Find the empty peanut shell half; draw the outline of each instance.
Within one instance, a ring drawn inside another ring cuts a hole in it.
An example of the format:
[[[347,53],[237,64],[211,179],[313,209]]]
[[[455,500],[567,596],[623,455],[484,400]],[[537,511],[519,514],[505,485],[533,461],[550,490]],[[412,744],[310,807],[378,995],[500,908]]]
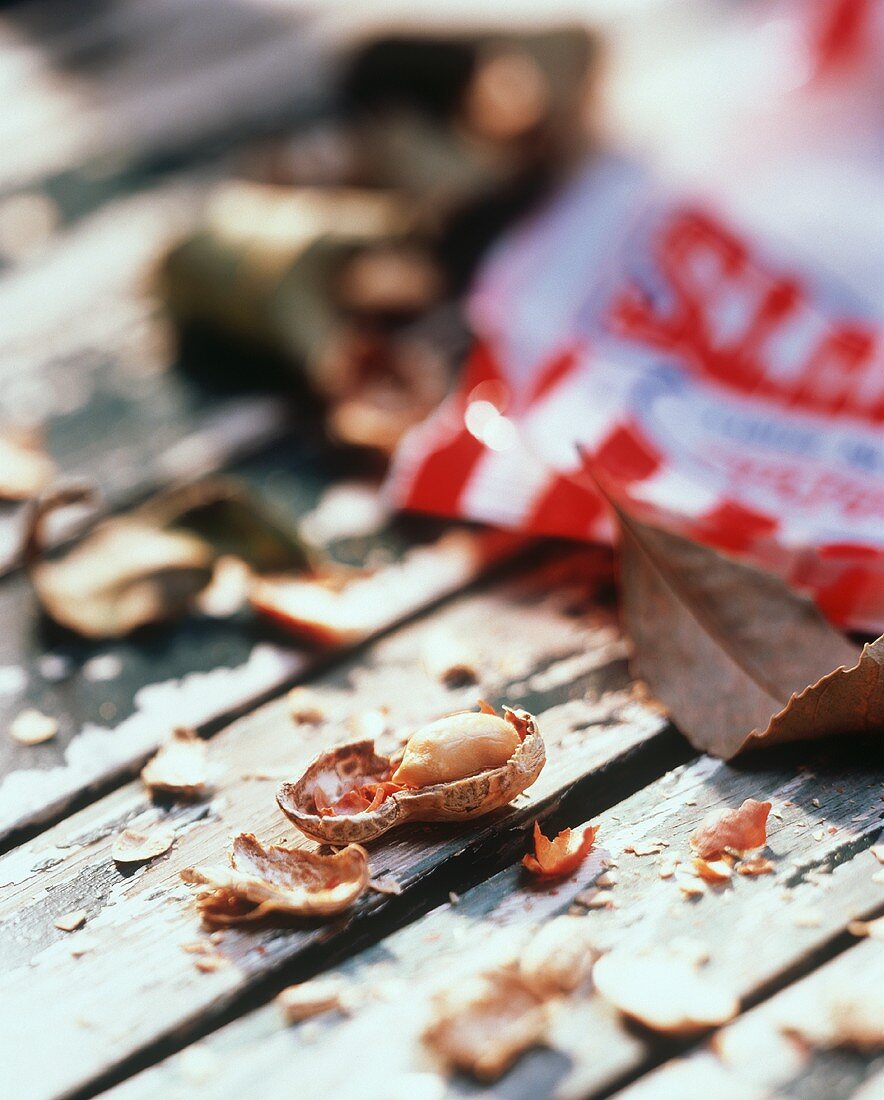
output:
[[[503,718],[490,713],[461,712],[433,723],[414,733],[400,759],[376,754],[373,740],[362,740],[341,746],[319,756],[295,783],[282,783],[276,796],[281,810],[308,836],[323,843],[338,844],[369,841],[405,822],[466,821],[504,807],[536,780],[545,763],[545,748],[534,717],[524,711],[505,708]]]
[[[185,868],[180,875],[186,883],[205,887],[198,893],[197,904],[206,925],[218,926],[246,923],[265,918],[271,914],[313,918],[333,915],[349,907],[365,889],[369,880],[367,853],[356,844],[330,855],[301,849],[262,844],[253,834],[241,834],[235,838],[230,854],[230,866],[196,867]]]

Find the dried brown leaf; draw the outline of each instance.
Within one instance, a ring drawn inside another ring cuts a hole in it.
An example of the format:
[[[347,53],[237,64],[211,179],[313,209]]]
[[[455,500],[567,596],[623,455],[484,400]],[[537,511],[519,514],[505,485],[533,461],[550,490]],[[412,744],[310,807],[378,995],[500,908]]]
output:
[[[158,793],[169,794],[184,798],[201,797],[208,790],[207,745],[193,730],[178,728],[141,772],[141,778],[152,794]]]
[[[655,1031],[671,1035],[689,1035],[726,1022],[738,1013],[739,1003],[736,997],[700,974],[695,966],[683,957],[656,952],[639,953],[620,948],[599,959],[593,970],[593,982],[598,992],[626,1016]]]
[[[153,859],[169,850],[175,839],[174,828],[161,826],[148,832],[129,828],[118,835],[112,846],[112,859],[118,863],[140,863]]]
[[[699,858],[706,860],[715,859],[729,851],[739,853],[764,846],[766,842],[766,825],[772,804],[749,798],[744,801],[739,808],[714,813],[691,838],[691,844]]]
[[[675,723],[696,748],[729,759],[748,745],[884,728],[884,656],[877,642],[857,665],[857,649],[829,625],[810,601],[790,590],[779,579],[691,541],[637,521],[615,506],[621,526],[623,608],[626,626],[634,647],[632,669],[666,705]]]
[[[300,848],[289,849],[279,846],[265,846],[252,834],[241,834],[234,839],[230,855],[230,867],[185,868],[180,875],[186,883],[209,887],[198,894],[198,907],[207,925],[220,925],[245,923],[261,919],[272,913],[303,917],[329,916],[347,909],[366,888],[369,880],[367,853],[360,845],[352,844],[330,856]]]
[[[848,667],[839,667],[792,697],[784,708],[773,716],[764,732],[754,731],[739,748],[747,749],[846,733],[881,734],[884,730],[884,635],[873,642],[865,645],[856,663]]]

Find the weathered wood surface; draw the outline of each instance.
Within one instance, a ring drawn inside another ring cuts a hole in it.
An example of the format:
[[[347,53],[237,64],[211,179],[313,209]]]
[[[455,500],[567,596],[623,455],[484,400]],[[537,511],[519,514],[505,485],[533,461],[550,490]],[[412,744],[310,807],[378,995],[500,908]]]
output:
[[[18,574],[0,585],[0,618],[17,626],[0,636],[0,728],[6,729],[18,712],[31,705],[60,720],[57,738],[38,746],[19,745],[8,738],[0,739],[0,842],[15,832],[55,818],[84,794],[135,772],[175,725],[214,725],[294,680],[328,656],[328,650],[310,649],[268,625],[247,609],[225,620],[197,614],[182,622],[160,626],[119,642],[93,643],[55,629],[43,619],[26,579]],[[321,454],[309,439],[289,442],[228,470],[293,525],[315,507],[343,464]],[[466,584],[517,543],[464,530],[461,556],[446,553],[447,540],[439,544],[437,568],[406,602],[380,609],[379,628],[388,626]],[[387,559],[397,569],[435,553],[432,535],[442,528],[436,521],[392,521],[374,536],[328,546],[329,553],[356,566]]]
[[[356,938],[409,907],[428,909],[442,889],[461,888],[476,879],[482,860],[505,861],[524,845],[523,830],[567,791],[596,774],[605,777],[594,786],[596,800],[641,782],[647,768],[629,768],[641,746],[671,745],[663,718],[633,697],[622,659],[623,647],[611,607],[586,608],[594,586],[589,552],[578,552],[567,559],[452,602],[427,621],[408,625],[320,682],[328,720],[318,727],[293,726],[284,698],[266,706],[219,734],[209,743],[218,792],[206,803],[168,809],[152,805],[139,783],[128,785],[11,853],[0,863],[3,979],[0,990],[7,1084],[26,1085],[29,1097],[50,1096],[80,1087],[150,1044],[191,1025],[203,1027],[253,985],[285,966],[315,966],[337,948],[350,951]],[[232,833],[248,829],[271,841],[297,837],[275,806],[274,791],[279,776],[296,776],[318,749],[359,734],[362,721],[391,727],[385,741],[395,744],[425,720],[474,703],[479,695],[528,706],[539,713],[550,759],[538,782],[507,811],[467,829],[417,828],[395,834],[371,852],[372,873],[394,876],[404,887],[403,897],[366,896],[350,918],[317,927],[232,934],[226,942],[231,965],[213,974],[198,973],[181,946],[199,937],[197,916],[178,874],[183,867],[222,859]],[[109,859],[113,836],[125,825],[146,825],[161,819],[176,827],[177,841],[170,853],[132,875],[122,875]],[[426,672],[427,655],[442,629],[454,633],[472,650],[480,676],[478,686],[449,690]],[[69,937],[52,928],[53,916],[81,907],[90,913],[84,930]],[[78,959],[70,953],[85,934],[95,947]],[[35,1014],[42,1020],[37,1034],[31,1031]]]
[[[102,177],[134,161],[189,155],[203,147],[228,143],[299,117],[326,88],[326,73],[318,64],[318,49],[309,25],[310,5],[256,5],[230,0],[196,0],[174,5],[165,0],[129,0],[123,3],[78,3],[76,17],[67,5],[42,2],[7,6],[0,21],[0,86],[7,104],[0,132],[4,153],[0,174],[0,190],[11,190],[48,178],[77,183],[77,173]]]
[[[137,196],[110,204],[73,230],[58,236],[42,258],[0,278],[0,424],[38,424],[61,476],[87,477],[101,488],[105,512],[182,477],[194,477],[282,435],[291,425],[281,397],[257,393],[237,397],[209,392],[182,372],[172,370],[177,350],[155,302],[146,292],[153,261],[190,221],[207,189],[206,174],[184,174]],[[20,543],[23,508],[0,502],[0,573],[13,566]]]
[[[359,1095],[374,1099],[420,1095],[493,1095],[508,1098],[599,1096],[666,1057],[667,1045],[621,1023],[616,1013],[596,995],[578,1001],[556,1017],[552,1049],[529,1052],[491,1089],[458,1077],[447,1081],[418,1038],[428,1019],[431,993],[482,969],[503,939],[522,934],[568,907],[599,875],[607,858],[617,862],[619,880],[611,889],[618,908],[587,911],[599,947],[703,947],[711,956],[703,971],[749,1001],[765,994],[824,952],[851,920],[884,909],[884,883],[873,877],[881,868],[868,848],[882,830],[881,767],[823,765],[798,772],[795,753],[757,770],[741,769],[702,758],[681,768],[591,820],[600,826],[595,850],[577,874],[553,889],[533,889],[516,865],[340,966],[358,1004],[349,1018],[332,1013],[293,1027],[284,1027],[275,1004],[266,1006],[114,1090],[114,1097],[191,1096],[200,1089],[215,1098],[247,1095],[256,1080],[267,1093],[294,1086],[304,1100],[346,1094],[358,1079]],[[750,796],[774,801],[768,844],[776,873],[758,878],[734,877],[733,884],[691,901],[683,897],[676,880],[660,878],[661,863],[678,857],[689,863],[688,838],[709,810],[735,805]],[[659,837],[669,845],[660,856],[636,856],[623,850],[629,845]]]
[[[815,1047],[797,1038],[793,1030],[820,1022],[830,1002],[845,1004],[857,1000],[880,1005],[884,970],[884,944],[870,939],[852,947],[716,1033],[708,1045],[690,1056],[672,1061],[616,1095],[619,1100],[663,1100],[702,1095],[721,1100],[771,1100],[792,1095],[805,1100],[843,1100],[884,1096],[884,1051],[862,1053],[848,1048]],[[878,1022],[884,1032],[884,1017]]]

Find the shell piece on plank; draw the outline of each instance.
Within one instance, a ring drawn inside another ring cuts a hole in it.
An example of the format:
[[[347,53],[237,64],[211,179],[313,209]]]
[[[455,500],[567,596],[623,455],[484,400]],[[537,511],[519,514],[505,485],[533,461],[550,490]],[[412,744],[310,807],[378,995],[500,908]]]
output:
[[[322,805],[339,803],[350,791],[387,782],[399,762],[376,753],[373,740],[364,740],[340,746],[319,756],[295,783],[282,783],[277,793],[277,801],[284,814],[308,836],[322,843],[368,842],[404,822],[467,821],[505,806],[534,782],[545,764],[545,747],[535,719],[528,712],[505,709],[505,720],[512,725],[521,739],[508,759],[503,763],[464,777],[415,788],[408,787],[388,793],[379,804],[361,812],[324,815],[317,806],[316,795],[320,792]]]
[[[198,798],[208,791],[207,745],[194,731],[184,728],[176,728],[168,740],[142,770],[141,778],[152,794],[164,794],[184,798]]]
[[[527,986],[513,968],[503,968],[479,976],[439,995],[433,1001],[433,1018],[423,1034],[424,1042],[450,1067],[473,1075],[481,1080],[492,1081],[501,1076],[524,1050],[544,1042],[547,1034],[548,1016],[545,1001]]]
[[[186,611],[197,594],[210,582],[214,552],[205,542],[188,532],[164,530],[136,518],[123,517],[105,521],[60,559],[46,559],[42,554],[42,528],[50,514],[63,506],[88,502],[93,494],[89,488],[80,484],[60,487],[37,501],[32,513],[25,552],[31,582],[46,613],[61,625],[88,638],[121,637],[146,624],[172,618]]]
[[[592,974],[596,990],[626,1016],[659,1033],[670,1035],[691,1035],[725,1023],[736,1015],[739,1009],[739,1002],[733,994],[699,973],[689,960],[662,951],[634,952],[621,947],[604,956],[595,963]]]
[[[116,837],[112,847],[112,858],[117,864],[140,863],[153,859],[169,850],[175,839],[175,832],[173,828],[161,825],[154,829],[146,831],[127,828]]]
[[[262,844],[252,833],[236,836],[231,850],[229,867],[186,868],[181,873],[182,879],[189,884],[208,887],[198,894],[197,906],[208,925],[227,925],[252,922],[274,913],[300,917],[320,917],[333,915],[349,907],[366,888],[369,878],[367,852],[354,843],[330,856],[304,849]]]

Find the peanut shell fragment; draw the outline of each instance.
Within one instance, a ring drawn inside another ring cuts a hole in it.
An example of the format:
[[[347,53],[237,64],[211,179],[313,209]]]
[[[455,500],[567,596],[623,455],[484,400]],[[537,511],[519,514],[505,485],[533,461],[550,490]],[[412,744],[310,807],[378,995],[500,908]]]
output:
[[[324,917],[340,912],[352,905],[367,886],[369,878],[367,852],[357,845],[350,845],[330,856],[304,849],[262,844],[253,834],[239,834],[232,844],[229,867],[184,868],[180,877],[188,884],[208,887],[197,894],[197,906],[207,925],[220,926],[252,922],[274,914],[302,917]]]
[[[627,1017],[654,1031],[669,1035],[690,1035],[725,1023],[737,1014],[740,1004],[734,995],[702,976],[694,965],[676,955],[666,955],[663,951],[639,953],[621,948],[613,951],[597,961],[593,969],[593,981],[597,991]]]
[[[9,732],[10,736],[20,744],[29,745],[41,744],[54,738],[58,731],[58,723],[56,719],[46,715],[35,709],[29,708],[19,713],[10,725]]]
[[[206,793],[208,788],[207,745],[194,731],[184,728],[176,728],[168,740],[142,770],[141,778],[152,794],[163,794],[186,798],[196,798]]]
[[[377,754],[372,740],[367,739],[340,746],[319,756],[296,782],[281,784],[276,799],[284,814],[306,835],[322,843],[339,844],[370,841],[405,821],[467,821],[503,807],[534,782],[545,764],[545,747],[535,720],[528,712],[504,709],[504,716],[492,725],[496,737],[500,722],[510,725],[506,735],[513,752],[501,763],[492,763],[503,755],[497,742],[486,757],[460,738],[461,722],[467,717],[470,729],[486,730],[485,722],[476,728],[471,719],[490,717],[468,713],[449,717],[457,720],[447,727],[458,746],[458,753],[439,753],[437,770],[431,772],[425,757],[404,775],[419,778],[471,769],[485,761],[489,764],[475,773],[419,786],[391,781],[398,774],[401,761]]]
[[[115,862],[120,864],[146,862],[163,854],[170,849],[175,839],[174,829],[167,827],[159,827],[150,831],[142,831],[134,829],[126,829],[116,837],[112,847],[112,857]]]

